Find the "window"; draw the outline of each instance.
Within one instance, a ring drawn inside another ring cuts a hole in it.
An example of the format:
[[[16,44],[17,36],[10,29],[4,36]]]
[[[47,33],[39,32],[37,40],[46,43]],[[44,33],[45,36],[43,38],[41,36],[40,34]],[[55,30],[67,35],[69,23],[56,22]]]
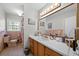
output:
[[[20,22],[8,22],[7,30],[10,31],[20,31]]]

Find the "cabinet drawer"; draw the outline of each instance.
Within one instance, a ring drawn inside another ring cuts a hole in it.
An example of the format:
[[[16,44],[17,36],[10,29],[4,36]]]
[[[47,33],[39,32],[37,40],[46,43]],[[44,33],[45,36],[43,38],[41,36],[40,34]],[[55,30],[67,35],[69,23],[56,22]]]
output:
[[[48,48],[45,48],[45,55],[48,56],[60,56],[60,54]]]

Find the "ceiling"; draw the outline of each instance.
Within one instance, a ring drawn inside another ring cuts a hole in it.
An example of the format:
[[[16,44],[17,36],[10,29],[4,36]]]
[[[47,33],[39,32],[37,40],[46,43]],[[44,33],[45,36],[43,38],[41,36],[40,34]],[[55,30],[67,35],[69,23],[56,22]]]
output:
[[[6,13],[13,14],[17,14],[17,12],[18,10],[23,12],[23,4],[17,3],[19,4],[15,3],[4,3],[0,4]]]
[[[28,8],[30,11],[30,9],[35,10],[40,10],[44,5],[45,7],[46,3],[27,3],[23,5]]]
[[[17,12],[24,12],[24,6],[29,7],[26,9],[31,10],[29,9],[35,10],[39,10],[47,3],[0,3],[0,4],[6,13],[11,14],[17,14]]]

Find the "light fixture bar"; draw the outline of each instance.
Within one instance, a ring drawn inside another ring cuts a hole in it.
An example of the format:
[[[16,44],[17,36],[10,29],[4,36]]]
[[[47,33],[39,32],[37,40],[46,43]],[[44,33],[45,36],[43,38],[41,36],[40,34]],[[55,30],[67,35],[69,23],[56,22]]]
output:
[[[62,5],[59,3],[54,3],[52,4],[42,11],[40,13],[40,17],[42,17],[52,11],[56,9]]]

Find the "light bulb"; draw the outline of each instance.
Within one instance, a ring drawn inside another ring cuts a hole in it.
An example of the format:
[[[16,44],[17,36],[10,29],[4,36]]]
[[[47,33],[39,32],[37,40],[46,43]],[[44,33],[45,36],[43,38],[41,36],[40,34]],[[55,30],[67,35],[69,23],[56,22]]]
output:
[[[57,3],[53,4],[56,6],[59,4]]]
[[[49,10],[49,6],[47,9],[47,12],[49,12],[50,8]]]
[[[53,6],[53,5],[51,5],[50,7],[52,10]]]
[[[45,15],[46,11],[46,9],[44,12]]]
[[[45,14],[44,13],[42,10],[41,16]]]

